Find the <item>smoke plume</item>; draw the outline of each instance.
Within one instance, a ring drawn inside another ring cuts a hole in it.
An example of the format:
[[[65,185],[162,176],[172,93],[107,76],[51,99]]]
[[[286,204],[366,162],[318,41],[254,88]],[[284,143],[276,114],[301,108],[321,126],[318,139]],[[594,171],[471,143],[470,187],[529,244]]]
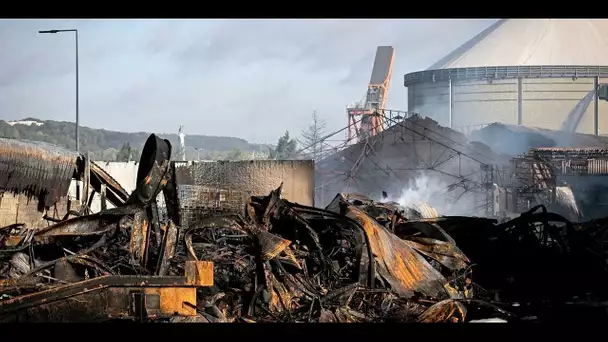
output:
[[[421,173],[414,178],[409,180],[408,184],[399,193],[389,194],[389,200],[399,203],[402,207],[416,207],[423,204],[427,204],[436,209],[440,215],[469,215],[476,214],[476,206],[473,196],[468,195],[460,196],[463,190],[459,189],[450,191],[449,188],[450,183],[438,176]]]

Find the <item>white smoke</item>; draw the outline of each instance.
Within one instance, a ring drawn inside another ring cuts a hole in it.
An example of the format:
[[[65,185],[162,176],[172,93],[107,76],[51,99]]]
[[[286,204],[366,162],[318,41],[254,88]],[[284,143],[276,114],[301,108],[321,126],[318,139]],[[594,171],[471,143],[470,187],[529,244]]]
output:
[[[389,194],[389,200],[397,202],[402,206],[411,208],[426,204],[436,209],[440,215],[471,215],[474,211],[474,206],[472,199],[468,196],[462,196],[459,200],[458,197],[462,190],[449,191],[449,184],[438,177],[430,177],[426,174],[421,174],[408,182],[408,186],[403,189],[400,194]]]
[[[409,181],[408,187],[404,189],[396,202],[403,206],[407,207],[416,206],[424,204],[429,204],[439,209],[434,205],[432,203],[434,199],[447,191],[447,186],[442,185],[438,181],[434,181],[425,175],[423,175]]]

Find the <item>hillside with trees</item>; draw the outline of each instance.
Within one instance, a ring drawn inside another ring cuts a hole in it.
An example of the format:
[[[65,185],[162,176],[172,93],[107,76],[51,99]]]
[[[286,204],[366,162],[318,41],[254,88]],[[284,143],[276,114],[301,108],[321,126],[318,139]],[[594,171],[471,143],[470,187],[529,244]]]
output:
[[[285,134],[279,138],[276,146],[261,144],[252,144],[243,139],[238,138],[201,135],[186,135],[185,139],[186,151],[186,160],[235,160],[258,159],[296,159],[300,157],[297,151],[297,141],[289,136],[289,132],[285,132]],[[80,127],[80,150],[84,153],[88,152],[93,160],[104,161],[120,161],[139,160],[139,153],[150,134],[146,132],[130,133],[111,131],[86,127]],[[0,137],[32,140],[45,142],[74,150],[76,144],[74,140],[75,126],[74,122],[67,122],[27,118],[11,125],[7,121],[0,120]],[[177,134],[159,134],[159,136],[170,141],[174,149],[173,157],[178,158],[181,154],[179,150],[179,138]]]
[[[89,152],[93,160],[109,161],[131,159],[137,160],[145,142],[150,133],[145,132],[131,133],[111,131],[86,127],[80,127],[80,150],[85,153]],[[187,160],[213,160],[224,159],[228,160],[249,159],[252,154],[260,156],[269,155],[275,150],[273,146],[261,144],[252,144],[243,139],[230,137],[195,135],[186,135],[185,139]],[[0,137],[18,138],[45,142],[71,149],[75,149],[75,142],[74,138],[75,124],[71,122],[45,121],[33,118],[28,118],[19,121],[33,121],[35,124],[17,124],[11,125],[5,121],[0,120]],[[177,134],[158,134],[163,138],[168,139],[176,149],[179,145],[179,139]]]

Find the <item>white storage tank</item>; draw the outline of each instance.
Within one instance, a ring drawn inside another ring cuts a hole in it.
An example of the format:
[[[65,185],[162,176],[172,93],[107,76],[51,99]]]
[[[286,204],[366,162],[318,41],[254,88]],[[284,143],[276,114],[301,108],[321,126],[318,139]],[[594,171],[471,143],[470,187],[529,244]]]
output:
[[[497,122],[553,129],[560,129],[567,116],[580,101],[593,90],[596,83],[608,83],[608,26],[608,20],[528,19],[500,20],[426,70],[405,75],[404,84],[408,89],[408,110],[434,119],[442,125],[457,129]],[[608,113],[608,102],[591,98],[590,103],[576,130],[582,133],[595,133],[594,117],[601,117],[602,113]],[[598,133],[608,133],[608,120],[598,119]]]

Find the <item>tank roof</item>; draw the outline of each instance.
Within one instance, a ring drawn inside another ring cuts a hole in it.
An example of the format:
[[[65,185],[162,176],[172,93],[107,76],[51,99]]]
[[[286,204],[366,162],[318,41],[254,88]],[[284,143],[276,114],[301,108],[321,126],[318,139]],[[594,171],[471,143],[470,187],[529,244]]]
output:
[[[582,65],[595,65],[599,66],[608,65],[608,19],[501,19],[464,44],[429,67],[427,70],[497,66]]]

